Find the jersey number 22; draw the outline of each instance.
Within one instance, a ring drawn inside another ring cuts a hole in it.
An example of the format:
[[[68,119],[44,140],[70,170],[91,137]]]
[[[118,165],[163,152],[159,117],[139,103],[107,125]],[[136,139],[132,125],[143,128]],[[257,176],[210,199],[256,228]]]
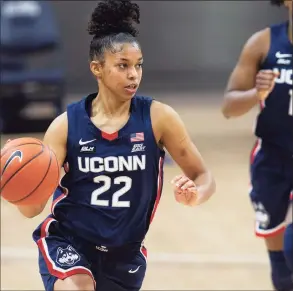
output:
[[[104,183],[102,184],[104,185],[92,192],[91,199],[91,205],[102,206],[123,207],[130,207],[130,201],[120,201],[119,198],[130,190],[132,185],[132,179],[129,177],[125,176],[121,176],[117,177],[112,180],[109,176],[103,175],[94,178],[94,182],[97,183]],[[124,184],[124,186],[113,194],[111,201],[111,205],[110,206],[110,201],[108,200],[99,199],[99,196],[105,192],[109,190],[110,190],[112,183],[117,185],[122,184]]]

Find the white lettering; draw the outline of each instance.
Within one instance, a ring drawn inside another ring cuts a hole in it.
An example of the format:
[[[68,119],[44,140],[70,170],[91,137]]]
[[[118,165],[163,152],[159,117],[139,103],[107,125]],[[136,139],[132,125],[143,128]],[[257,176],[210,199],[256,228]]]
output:
[[[105,171],[110,172],[117,172],[118,170],[118,161],[117,157],[106,157],[104,160]]]
[[[133,170],[137,171],[135,170],[139,169],[144,170],[145,168],[145,163],[146,159],[144,158],[147,156],[143,155],[141,156],[141,160],[139,156],[133,156]]]
[[[280,70],[276,68],[272,70],[275,72],[280,74],[279,75],[278,78],[275,79],[275,82],[278,84],[284,84],[284,83],[289,85],[293,85],[292,76],[293,71],[291,68],[290,70],[282,69],[279,71]]]
[[[127,157],[127,161],[124,157],[120,156],[118,157],[119,161],[119,171],[125,171],[123,170],[131,171],[132,169],[132,157],[130,156]]]
[[[84,160],[84,164],[83,161],[80,156],[79,158],[78,156],[78,166],[79,170],[86,173],[89,172],[89,159],[87,156]]]
[[[126,158],[122,156],[115,157],[113,156],[103,158],[99,157],[78,157],[78,169],[82,172],[86,173],[90,172],[95,173],[99,173],[104,171],[107,172],[117,172],[130,171],[145,170],[146,166],[146,155],[138,156],[129,156]]]
[[[92,158],[85,158],[87,162],[88,161],[90,169],[89,170],[90,172],[97,173],[104,171],[103,160],[102,158],[98,157],[94,157]]]

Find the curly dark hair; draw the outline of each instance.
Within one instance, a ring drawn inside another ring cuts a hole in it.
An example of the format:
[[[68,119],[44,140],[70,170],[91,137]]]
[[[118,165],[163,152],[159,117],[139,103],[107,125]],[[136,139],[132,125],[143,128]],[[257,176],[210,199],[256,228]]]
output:
[[[271,4],[277,6],[282,6],[284,4],[284,0],[270,0]]]
[[[131,43],[135,42],[138,44],[136,37],[138,36],[138,30],[134,27],[134,23],[139,24],[140,22],[140,10],[138,5],[128,0],[102,0],[93,11],[89,22],[87,31],[93,36],[90,46],[90,60],[97,59],[102,61],[105,50],[114,50],[114,45],[118,43]]]

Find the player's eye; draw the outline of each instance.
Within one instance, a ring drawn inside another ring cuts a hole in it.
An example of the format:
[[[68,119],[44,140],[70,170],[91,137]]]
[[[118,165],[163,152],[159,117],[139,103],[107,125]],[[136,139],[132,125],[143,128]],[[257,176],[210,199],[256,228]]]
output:
[[[121,63],[122,64],[118,64],[119,68],[124,69],[127,67],[127,64]]]

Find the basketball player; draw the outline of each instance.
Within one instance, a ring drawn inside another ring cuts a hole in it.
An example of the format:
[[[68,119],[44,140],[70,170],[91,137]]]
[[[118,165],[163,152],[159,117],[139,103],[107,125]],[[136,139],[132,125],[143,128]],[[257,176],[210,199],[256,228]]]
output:
[[[287,214],[287,218],[286,222],[287,224],[284,236],[284,253],[286,260],[287,264],[293,274],[293,216],[293,201],[292,199],[289,208],[289,210]]]
[[[283,243],[286,213],[288,208],[290,193],[293,188],[293,115],[292,92],[292,55],[293,51],[292,36],[292,1],[271,0],[274,5],[285,5],[289,12],[289,21],[266,28],[253,34],[246,43],[236,66],[233,71],[228,82],[222,110],[225,117],[229,118],[243,115],[256,105],[261,103],[261,111],[258,116],[255,132],[258,139],[251,156],[251,198],[256,214],[256,235],[265,238],[272,270],[271,275],[275,290],[293,290],[292,273],[286,264],[283,249]]]
[[[46,290],[97,290],[101,291],[140,290],[146,270],[146,248],[142,245],[155,213],[162,193],[164,149],[165,147],[184,172],[173,180],[175,197],[178,202],[188,206],[196,206],[208,200],[215,191],[215,183],[201,156],[191,140],[180,117],[171,107],[150,98],[135,95],[142,77],[143,58],[140,46],[136,38],[138,32],[132,23],[139,23],[140,14],[138,5],[125,0],[105,0],[100,2],[93,12],[88,30],[93,37],[90,46],[90,68],[98,83],[99,91],[90,95],[78,102],[69,105],[66,112],[55,119],[46,132],[44,140],[55,152],[60,165],[64,165],[65,175],[55,193],[50,216],[33,232],[33,237],[39,248],[39,269]],[[47,201],[41,205],[19,206],[20,212],[27,217],[34,217],[41,213]]]

